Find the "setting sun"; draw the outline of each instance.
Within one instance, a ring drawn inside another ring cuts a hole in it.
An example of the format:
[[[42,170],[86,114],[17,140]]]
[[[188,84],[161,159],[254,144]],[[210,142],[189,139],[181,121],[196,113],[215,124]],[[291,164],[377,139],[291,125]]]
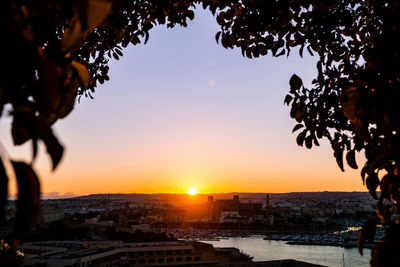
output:
[[[190,189],[186,192],[190,195],[196,195],[198,192],[196,188],[188,188]]]

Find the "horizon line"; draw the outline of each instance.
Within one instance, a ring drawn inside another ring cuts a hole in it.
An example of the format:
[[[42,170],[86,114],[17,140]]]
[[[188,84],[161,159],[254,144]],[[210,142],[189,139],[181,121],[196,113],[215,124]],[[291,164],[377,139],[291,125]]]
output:
[[[96,195],[180,195],[194,197],[203,196],[215,195],[238,194],[284,194],[307,193],[368,193],[368,191],[334,191],[324,190],[322,191],[302,191],[280,192],[234,192],[236,191],[230,192],[217,192],[203,193],[199,193],[193,196],[191,196],[187,193],[177,192],[176,193],[170,192],[145,192],[147,193],[142,192],[122,193],[99,193],[79,194],[75,194],[70,192],[62,194],[57,192],[41,193],[41,199],[45,200],[48,199],[65,199],[83,197],[91,196]],[[9,195],[9,200],[13,200],[17,199],[17,194],[12,194],[14,195]],[[52,194],[52,193],[55,195],[46,198],[45,195]]]

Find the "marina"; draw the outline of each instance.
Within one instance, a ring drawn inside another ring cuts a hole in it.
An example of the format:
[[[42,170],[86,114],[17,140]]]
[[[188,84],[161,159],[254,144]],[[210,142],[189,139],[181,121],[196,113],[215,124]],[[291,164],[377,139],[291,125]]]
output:
[[[226,239],[221,239],[218,241],[203,241],[213,245],[216,247],[233,247],[237,248],[244,253],[252,257],[254,261],[266,261],[290,259],[328,266],[337,267],[350,266],[354,267],[363,266],[369,266],[370,256],[370,249],[364,249],[364,256],[360,255],[357,248],[345,248],[337,246],[305,245],[289,245],[286,241],[276,240],[264,240],[262,236],[252,236],[250,237],[233,237]]]

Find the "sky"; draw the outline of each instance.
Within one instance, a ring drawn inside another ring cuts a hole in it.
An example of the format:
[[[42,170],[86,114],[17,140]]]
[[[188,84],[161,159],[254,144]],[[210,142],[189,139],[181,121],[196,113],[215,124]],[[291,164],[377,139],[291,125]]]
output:
[[[242,192],[353,191],[364,191],[359,171],[348,168],[343,173],[337,166],[329,143],[321,141],[321,146],[310,150],[296,145],[296,135],[290,132],[296,123],[289,115],[290,108],[282,104],[289,89],[289,79],[295,72],[310,88],[310,82],[316,75],[316,58],[306,55],[302,58],[294,51],[287,57],[273,58],[269,55],[256,59],[243,58],[239,49],[226,49],[217,44],[214,37],[219,28],[211,13],[198,8],[194,18],[186,28],[178,27],[171,29],[161,26],[153,28],[147,45],[127,46],[121,61],[112,60],[110,64],[110,80],[97,88],[93,99],[83,98],[68,117],[55,123],[55,132],[65,147],[64,159],[53,173],[51,163],[42,144],[39,156],[34,165],[41,179],[41,191],[45,197],[58,197],[99,193],[185,193],[191,186],[201,193]],[[30,146],[13,147],[10,135],[10,119],[3,116],[0,123],[0,135],[2,144],[12,158],[30,160],[31,154]],[[11,192],[15,192],[15,180],[10,183]],[[363,158],[358,155],[360,167]]]

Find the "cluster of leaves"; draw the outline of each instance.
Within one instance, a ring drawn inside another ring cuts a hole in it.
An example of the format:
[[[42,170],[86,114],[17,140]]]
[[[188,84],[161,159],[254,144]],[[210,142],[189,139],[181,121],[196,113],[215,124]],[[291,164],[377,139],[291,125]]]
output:
[[[51,127],[57,120],[66,117],[72,110],[79,90],[87,88],[89,83],[89,73],[87,68],[76,55],[76,51],[91,30],[103,21],[106,16],[110,11],[111,2],[105,1],[81,1],[77,2],[61,1],[0,1],[0,35],[7,37],[0,44],[0,49],[4,51],[2,68],[0,74],[0,111],[8,104],[12,118],[11,133],[15,145],[21,145],[29,141],[32,145],[33,156],[30,164],[20,161],[16,161],[3,154],[0,160],[0,204],[2,209],[0,219],[4,217],[3,208],[6,202],[8,178],[4,160],[9,160],[16,176],[18,189],[18,197],[15,230],[12,243],[14,248],[18,248],[18,240],[37,220],[40,208],[40,182],[32,166],[37,154],[38,141],[41,140],[45,145],[52,161],[53,169],[59,164],[63,153],[63,147],[54,134]]]
[[[395,254],[378,252],[380,248],[387,251],[387,247],[399,248],[399,227],[400,175],[398,171],[400,164],[400,121],[398,116],[400,107],[397,102],[399,98],[400,72],[399,56],[400,50],[400,22],[397,18],[400,14],[400,7],[397,2],[375,1],[358,2],[346,1],[327,6],[326,0],[322,6],[312,5],[322,20],[329,22],[313,25],[305,25],[306,28],[316,32],[308,41],[311,45],[311,50],[320,57],[317,65],[318,77],[312,81],[313,89],[308,89],[304,87],[301,79],[294,74],[290,81],[290,93],[285,100],[285,104],[291,104],[290,116],[298,122],[293,131],[301,130],[297,137],[297,143],[310,148],[314,145],[318,146],[318,139],[325,137],[330,141],[338,165],[344,171],[344,157],[351,168],[358,169],[355,157],[356,152],[364,151],[366,160],[361,170],[362,179],[373,198],[378,200],[376,209],[379,220],[367,221],[359,235],[359,245],[362,249],[364,240],[373,241],[376,224],[380,222],[387,227],[386,244],[378,246],[374,251],[372,264],[382,266],[386,264],[400,263]],[[376,192],[379,186],[381,193],[379,197]],[[317,36],[318,40],[313,40],[313,36]]]
[[[343,158],[344,154],[349,166],[358,169],[355,157],[356,152],[365,151],[367,161],[362,169],[362,178],[373,197],[377,198],[376,189],[381,184],[382,197],[396,201],[400,198],[399,184],[397,180],[397,170],[400,151],[399,136],[400,124],[397,101],[399,95],[400,73],[399,53],[400,47],[400,37],[398,31],[400,22],[397,18],[400,11],[399,4],[395,1],[358,1],[354,0],[306,1],[265,1],[250,0],[246,1],[218,1],[224,3],[217,12],[217,21],[222,27],[215,37],[227,48],[240,47],[244,56],[252,58],[271,52],[273,56],[289,55],[292,48],[296,47],[302,57],[305,47],[310,54],[319,56],[317,64],[318,75],[312,82],[314,88],[306,89],[300,77],[294,74],[290,80],[290,94],[286,96],[285,103],[292,106],[290,114],[298,123],[292,131],[302,130],[297,138],[297,143],[308,148],[319,145],[318,139],[326,138],[330,141],[339,167],[344,170]],[[388,173],[387,178],[378,179],[381,169]]]
[[[3,154],[0,160],[0,207],[3,208],[6,202],[8,178],[3,160],[10,161],[17,179],[18,189],[18,198],[15,233],[13,243],[17,244],[16,240],[36,223],[40,208],[40,182],[32,166],[37,154],[38,140],[43,142],[52,161],[53,169],[57,167],[62,157],[64,149],[52,131],[52,125],[69,114],[73,109],[76,99],[83,95],[91,97],[97,85],[109,80],[108,71],[108,63],[111,58],[118,60],[122,53],[121,49],[129,44],[146,43],[149,37],[149,31],[154,25],[163,24],[173,28],[176,24],[187,27],[187,21],[194,18],[194,1],[94,0],[45,0],[23,1],[8,0],[0,2],[0,34],[7,37],[6,41],[0,42],[0,50],[5,51],[0,76],[0,114],[6,105],[12,118],[11,134],[15,145],[21,145],[31,141],[33,151],[32,162],[28,163],[14,160]],[[0,218],[5,217],[0,209]]]
[[[222,45],[227,48],[239,47],[244,57],[253,58],[270,53],[276,57],[290,54],[291,49],[296,47],[301,57],[305,47],[309,54],[318,56],[317,65],[318,75],[312,82],[312,89],[305,87],[300,77],[294,74],[290,80],[290,93],[286,96],[284,103],[291,106],[290,116],[298,122],[292,132],[299,131],[296,140],[299,146],[305,146],[310,149],[314,146],[319,146],[319,139],[326,138],[331,144],[338,165],[344,172],[344,157],[351,168],[357,169],[356,152],[364,152],[366,161],[361,170],[362,180],[371,194],[377,200],[377,213],[379,220],[369,221],[360,233],[360,241],[373,239],[376,223],[382,223],[388,227],[390,242],[400,239],[398,227],[399,221],[398,211],[400,198],[400,176],[398,172],[400,164],[400,106],[398,102],[400,94],[400,33],[400,4],[396,1],[321,0],[313,1],[296,1],[286,0],[268,1],[249,0],[245,1],[220,1],[216,11],[217,21],[221,26],[221,31],[216,34],[216,41],[221,40]],[[379,199],[376,192],[379,186],[381,192]]]
[[[187,21],[194,18],[193,9],[200,5],[212,12],[221,28],[215,37],[225,48],[240,48],[244,57],[255,58],[269,53],[277,57],[289,54],[294,47],[302,57],[305,47],[309,54],[318,56],[318,76],[313,80],[311,89],[305,88],[300,77],[294,74],[290,80],[290,91],[284,102],[292,107],[290,114],[298,123],[292,131],[302,130],[297,137],[297,143],[308,148],[319,145],[319,139],[327,138],[331,144],[339,167],[344,170],[344,157],[351,168],[358,168],[355,153],[364,151],[367,160],[361,171],[362,178],[373,197],[378,198],[376,191],[379,186],[381,191],[378,201],[377,212],[381,222],[394,227],[398,220],[394,220],[392,202],[397,206],[400,196],[400,180],[398,172],[400,151],[398,106],[400,78],[400,51],[399,23],[400,7],[397,1],[323,0],[181,0],[43,0],[25,1],[5,0],[0,3],[0,34],[8,38],[0,44],[0,48],[5,51],[0,76],[0,109],[11,103],[12,133],[14,144],[19,145],[31,140],[33,147],[33,160],[36,156],[38,139],[43,140],[55,168],[61,159],[63,149],[51,129],[52,124],[70,113],[77,97],[83,95],[91,97],[97,85],[109,79],[108,64],[111,58],[118,60],[122,55],[122,49],[130,44],[147,43],[150,29],[159,24],[187,26]],[[38,210],[39,181],[30,164],[11,161],[17,177],[19,190],[20,230],[27,229],[33,222]],[[0,204],[4,204],[7,193],[7,176],[1,163],[0,174]]]
[[[310,54],[319,56],[317,64],[318,76],[312,81],[313,89],[306,89],[300,77],[294,74],[290,80],[290,92],[285,99],[285,103],[292,106],[290,114],[299,124],[294,127],[293,132],[302,129],[296,140],[301,147],[304,143],[307,148],[319,145],[318,139],[326,138],[330,141],[339,167],[344,170],[343,158],[345,152],[348,165],[353,168],[358,168],[355,158],[355,152],[365,151],[367,161],[362,170],[362,177],[372,195],[377,199],[376,190],[380,183],[378,172],[383,169],[389,174],[381,185],[382,196],[396,201],[400,196],[399,186],[391,181],[396,180],[398,160],[400,154],[399,139],[400,121],[397,116],[398,110],[397,100],[399,95],[400,73],[399,57],[400,39],[398,32],[400,22],[397,18],[400,8],[398,2],[374,1],[335,0],[327,1],[247,1],[229,1],[217,15],[217,20],[223,30],[215,36],[227,48],[240,47],[244,56],[251,58],[266,55],[269,51],[275,56],[289,55],[292,48],[297,47],[302,57],[305,47]]]

